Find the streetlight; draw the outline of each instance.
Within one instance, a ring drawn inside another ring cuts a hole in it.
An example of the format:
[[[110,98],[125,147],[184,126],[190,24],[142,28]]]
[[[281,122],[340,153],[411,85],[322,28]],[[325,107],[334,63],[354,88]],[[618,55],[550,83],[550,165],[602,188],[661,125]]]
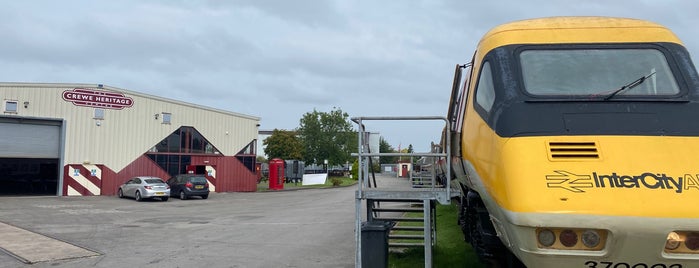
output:
[[[326,175],[328,172],[328,160],[326,159],[324,161]]]

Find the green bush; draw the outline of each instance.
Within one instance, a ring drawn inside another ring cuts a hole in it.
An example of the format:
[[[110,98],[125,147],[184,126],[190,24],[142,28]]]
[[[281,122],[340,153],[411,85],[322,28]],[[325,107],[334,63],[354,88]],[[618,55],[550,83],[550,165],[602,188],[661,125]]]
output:
[[[358,162],[356,159],[352,165],[351,170],[351,176],[353,179],[358,180],[358,171],[359,165],[358,167]]]
[[[358,165],[358,161],[355,160],[355,161],[352,166],[351,173],[353,179],[357,180],[358,178],[358,171],[359,167]],[[376,163],[372,163],[372,165],[368,172],[372,172],[379,173],[381,172],[380,164]]]
[[[337,177],[333,177],[331,178],[330,178],[332,185],[332,186],[336,187],[334,186],[340,186],[342,184],[343,180],[341,178]]]

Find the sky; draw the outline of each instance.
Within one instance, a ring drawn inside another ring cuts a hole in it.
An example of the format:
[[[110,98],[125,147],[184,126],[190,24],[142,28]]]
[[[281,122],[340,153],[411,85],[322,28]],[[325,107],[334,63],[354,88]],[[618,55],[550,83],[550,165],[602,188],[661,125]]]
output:
[[[336,108],[348,113],[350,117],[381,116],[445,116],[455,67],[471,58],[476,45],[484,33],[500,24],[523,19],[556,16],[606,16],[644,19],[665,25],[677,34],[693,56],[699,55],[699,15],[699,2],[674,0],[556,0],[509,0],[491,1],[459,0],[326,0],[232,0],[228,1],[206,0],[126,0],[112,1],[62,0],[10,1],[0,1],[0,82],[80,83],[101,84],[244,114],[261,118],[261,130],[296,129],[303,114],[314,111],[328,112]],[[373,121],[366,124],[370,131],[377,132],[395,148],[412,146],[419,152],[429,151],[431,142],[438,142],[443,122],[435,121],[425,122],[407,121],[400,124]]]

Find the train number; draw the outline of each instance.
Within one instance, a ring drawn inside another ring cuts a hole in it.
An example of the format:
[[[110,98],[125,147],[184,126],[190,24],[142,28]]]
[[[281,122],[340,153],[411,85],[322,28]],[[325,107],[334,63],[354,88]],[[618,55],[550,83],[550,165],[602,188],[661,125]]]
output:
[[[639,263],[633,264],[622,262],[609,262],[603,261],[599,262],[595,261],[587,261],[585,263],[586,267],[591,268],[683,268],[682,264],[653,264]]]

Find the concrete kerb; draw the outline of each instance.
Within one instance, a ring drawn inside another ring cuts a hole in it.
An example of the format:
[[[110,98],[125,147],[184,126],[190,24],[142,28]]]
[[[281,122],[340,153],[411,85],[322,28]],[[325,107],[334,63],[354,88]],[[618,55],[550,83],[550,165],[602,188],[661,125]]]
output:
[[[357,181],[354,182],[354,183],[346,185],[334,186],[313,187],[301,187],[285,188],[277,190],[263,189],[258,189],[257,193],[258,192],[268,192],[289,191],[307,190],[312,189],[327,189],[338,188],[353,187],[357,185]]]

